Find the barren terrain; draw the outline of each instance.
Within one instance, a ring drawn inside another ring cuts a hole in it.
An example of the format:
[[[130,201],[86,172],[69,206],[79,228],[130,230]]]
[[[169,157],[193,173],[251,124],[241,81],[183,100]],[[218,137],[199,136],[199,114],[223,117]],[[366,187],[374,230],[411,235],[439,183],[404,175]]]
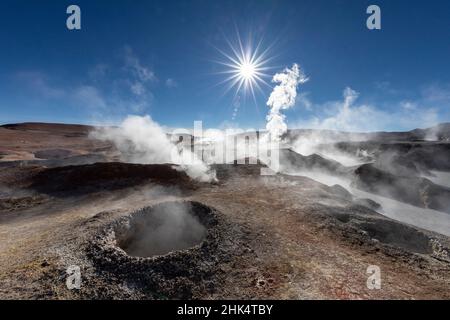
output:
[[[446,235],[391,219],[380,214],[376,203],[356,197],[338,185],[328,186],[303,176],[283,173],[265,177],[259,175],[260,165],[213,165],[219,181],[215,183],[202,183],[191,180],[184,172],[169,164],[139,164],[121,163],[114,148],[107,143],[88,138],[89,127],[67,125],[23,124],[0,127],[0,298],[53,299],[162,299],[195,298],[218,299],[450,299],[450,238]],[[186,204],[206,229],[206,235],[201,242],[191,247],[152,257],[129,256],[121,247],[123,232],[144,207],[151,211],[167,203]],[[420,179],[416,193],[401,195],[405,203],[427,208],[431,205],[445,213],[448,188]],[[404,180],[378,166],[372,170],[363,166],[355,186],[374,193],[382,191],[369,189],[372,176],[385,177],[390,185],[400,188]],[[305,169],[309,164],[316,168],[319,161],[323,172],[327,168],[345,177],[358,168],[342,166],[316,158],[304,158],[294,154],[289,163]],[[80,266],[82,283],[80,289],[69,290],[66,286],[67,268],[72,265]],[[381,273],[381,289],[369,289],[367,269],[373,265],[379,266]],[[433,168],[422,160],[420,170],[445,170],[445,160],[434,158]],[[447,144],[443,142],[436,147],[448,150]],[[355,145],[350,143],[340,147],[350,149]],[[424,201],[424,190],[431,190]],[[426,147],[413,152],[428,152]]]

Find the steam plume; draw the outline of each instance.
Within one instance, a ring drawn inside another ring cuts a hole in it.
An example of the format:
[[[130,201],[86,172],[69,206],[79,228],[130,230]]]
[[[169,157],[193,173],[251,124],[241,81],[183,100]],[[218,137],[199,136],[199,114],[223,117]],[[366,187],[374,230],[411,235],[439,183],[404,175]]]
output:
[[[297,64],[293,64],[291,69],[287,68],[282,72],[274,75],[272,82],[279,83],[273,90],[267,102],[270,109],[269,113],[267,116],[267,123],[266,128],[274,140],[280,140],[282,135],[287,132],[287,126],[285,122],[285,116],[280,112],[294,106],[297,93],[297,85],[303,83],[308,80],[304,75]]]
[[[119,127],[100,127],[92,133],[92,137],[102,140],[113,142],[118,150],[123,161],[134,163],[154,164],[155,163],[169,163],[176,164],[192,178],[200,181],[209,182],[216,180],[215,173],[210,170],[208,166],[189,150],[184,150],[180,153],[177,148],[170,140],[159,124],[154,121],[148,115],[143,117],[139,116],[129,116],[123,121]]]

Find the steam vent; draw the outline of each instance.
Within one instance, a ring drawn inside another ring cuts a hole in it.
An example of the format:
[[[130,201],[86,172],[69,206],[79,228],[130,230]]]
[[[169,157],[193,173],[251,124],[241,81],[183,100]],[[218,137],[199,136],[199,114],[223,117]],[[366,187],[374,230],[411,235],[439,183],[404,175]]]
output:
[[[219,211],[197,202],[179,201],[161,203],[150,207],[146,207],[120,218],[109,225],[95,238],[90,247],[89,254],[97,269],[111,274],[118,279],[134,286],[138,286],[145,291],[150,290],[155,292],[155,296],[149,298],[171,297],[176,298],[190,298],[195,290],[195,286],[199,279],[208,284],[208,277],[213,274],[212,270],[219,259],[221,233],[224,227],[219,216]]]
[[[128,223],[119,225],[115,231],[117,244],[122,249],[130,256],[145,257],[150,257],[168,254],[174,251],[188,249],[200,244],[206,236],[208,221],[206,216],[202,215],[202,207],[183,202],[171,202],[161,204],[154,207],[148,207],[136,212],[129,217]]]

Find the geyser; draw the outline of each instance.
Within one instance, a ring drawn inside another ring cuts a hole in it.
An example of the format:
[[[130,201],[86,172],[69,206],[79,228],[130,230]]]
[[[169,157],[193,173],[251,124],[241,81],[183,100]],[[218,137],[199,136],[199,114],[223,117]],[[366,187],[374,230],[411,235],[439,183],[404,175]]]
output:
[[[129,218],[128,223],[120,225],[115,229],[117,245],[126,252],[129,256],[144,257],[150,257],[164,255],[174,251],[187,249],[195,246],[201,243],[207,235],[207,228],[202,222],[202,216],[196,212],[197,206],[189,202],[166,202],[151,207],[147,207],[132,214]]]

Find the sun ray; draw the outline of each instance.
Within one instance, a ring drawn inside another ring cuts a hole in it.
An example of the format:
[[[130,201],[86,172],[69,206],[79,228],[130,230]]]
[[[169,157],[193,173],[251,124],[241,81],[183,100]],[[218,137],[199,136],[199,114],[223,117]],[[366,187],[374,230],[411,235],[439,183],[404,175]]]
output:
[[[266,64],[273,59],[268,56],[269,48],[262,48],[262,39],[258,41],[253,48],[250,41],[244,43],[238,31],[235,46],[226,36],[225,39],[230,48],[229,52],[216,48],[222,55],[226,61],[215,61],[228,69],[216,73],[228,75],[221,83],[227,83],[226,92],[236,89],[235,96],[241,92],[251,95],[256,105],[256,92],[261,93],[263,92],[261,85],[270,87],[268,83],[263,79],[270,76],[264,72],[270,69]]]

